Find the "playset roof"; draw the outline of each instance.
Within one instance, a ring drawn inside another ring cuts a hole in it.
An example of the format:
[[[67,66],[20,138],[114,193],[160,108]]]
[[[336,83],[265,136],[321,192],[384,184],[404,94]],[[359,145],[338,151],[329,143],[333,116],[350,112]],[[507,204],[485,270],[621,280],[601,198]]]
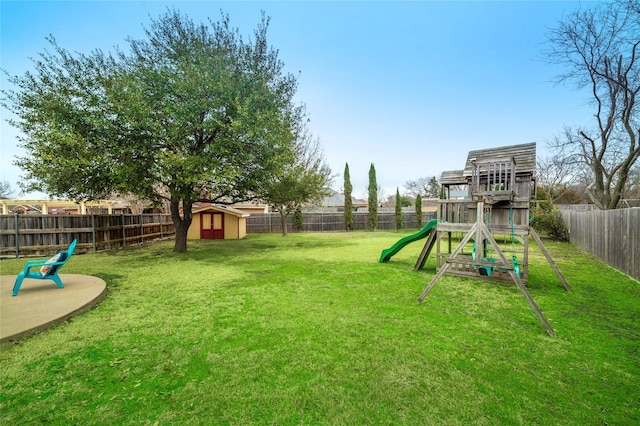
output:
[[[446,171],[442,172],[439,183],[442,185],[465,185],[468,183],[467,179],[464,175],[464,170],[455,170],[451,171]]]
[[[515,159],[516,167],[516,173],[535,173],[536,167],[536,142],[531,143],[514,145],[470,151],[468,155],[464,171],[464,176],[471,176],[473,169],[473,161],[481,163],[513,158]]]

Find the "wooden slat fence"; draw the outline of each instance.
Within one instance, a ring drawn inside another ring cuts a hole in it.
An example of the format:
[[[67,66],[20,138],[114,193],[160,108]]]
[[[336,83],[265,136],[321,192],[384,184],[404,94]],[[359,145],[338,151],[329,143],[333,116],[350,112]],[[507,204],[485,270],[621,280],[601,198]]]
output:
[[[0,215],[0,257],[41,256],[52,254],[68,245],[74,238],[78,241],[76,250],[81,253],[85,252],[109,250],[174,236],[175,229],[170,215],[158,214],[145,214],[141,215]],[[343,213],[312,213],[304,212],[302,232],[329,232],[345,230]],[[280,215],[275,213],[260,215],[254,214],[247,218],[247,233],[281,233]],[[394,212],[378,213],[378,230],[394,230],[396,226]],[[368,212],[357,213],[353,214],[354,230],[367,230]],[[403,229],[418,229],[416,213],[405,212],[403,216]],[[287,218],[288,232],[296,232],[293,215]],[[423,213],[423,225],[435,217],[435,213]]]
[[[569,229],[571,243],[588,253],[603,261],[614,268],[640,281],[640,208],[627,208],[614,210],[580,212],[578,211],[562,210],[561,214],[565,223]]]
[[[162,238],[170,237],[175,234],[175,229],[170,215],[158,214],[144,214],[140,215],[0,215],[0,257],[13,257],[37,255],[39,256],[51,254],[66,246],[75,239],[77,240],[76,252],[102,251],[139,244]]]
[[[303,221],[302,232],[324,232],[345,231],[344,218],[343,212],[330,213],[310,212],[304,212],[302,216]],[[257,215],[253,214],[247,218],[247,233],[282,233],[281,220],[279,213],[270,213]],[[385,230],[394,230],[396,226],[395,219],[395,213],[378,213],[378,229]],[[360,213],[356,212],[353,215],[353,230],[368,230],[368,213],[364,212]],[[417,217],[414,211],[410,213],[403,213],[403,229],[418,229]],[[291,213],[287,219],[287,228],[288,232],[296,232],[297,230],[294,226],[294,217]],[[435,212],[433,213],[423,213],[423,226],[430,220],[435,218]]]

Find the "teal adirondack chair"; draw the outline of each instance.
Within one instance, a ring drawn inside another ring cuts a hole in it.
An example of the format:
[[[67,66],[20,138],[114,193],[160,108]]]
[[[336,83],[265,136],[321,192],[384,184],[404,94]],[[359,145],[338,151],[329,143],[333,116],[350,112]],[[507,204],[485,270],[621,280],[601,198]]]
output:
[[[27,262],[22,272],[19,273],[16,279],[13,289],[12,296],[16,296],[18,293],[24,279],[27,278],[42,280],[52,280],[60,288],[64,287],[58,274],[61,267],[70,259],[73,254],[77,241],[73,239],[73,241],[66,250],[59,253],[54,258],[47,260],[36,260]],[[35,268],[35,270],[30,270]]]

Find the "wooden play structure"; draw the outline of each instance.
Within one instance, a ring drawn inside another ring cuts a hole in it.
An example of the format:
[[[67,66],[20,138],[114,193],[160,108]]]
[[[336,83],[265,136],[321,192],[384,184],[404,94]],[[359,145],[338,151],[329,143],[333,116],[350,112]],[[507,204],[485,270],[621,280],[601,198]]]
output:
[[[555,336],[554,331],[538,307],[526,288],[529,272],[529,237],[532,237],[554,270],[566,290],[571,290],[569,285],[535,231],[529,224],[530,217],[529,204],[535,193],[536,143],[531,143],[469,152],[464,170],[449,171],[442,174],[440,182],[445,192],[445,199],[439,200],[436,232],[431,232],[415,265],[416,270],[422,269],[432,249],[436,248],[436,274],[418,298],[421,303],[444,273],[513,283],[517,286],[550,336]],[[457,199],[451,199],[452,188],[467,188],[466,197]]]

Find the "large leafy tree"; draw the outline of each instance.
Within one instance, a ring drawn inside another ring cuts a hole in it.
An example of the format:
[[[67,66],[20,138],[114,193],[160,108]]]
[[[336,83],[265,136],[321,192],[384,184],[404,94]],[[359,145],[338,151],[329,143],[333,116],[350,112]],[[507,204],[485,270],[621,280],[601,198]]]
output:
[[[268,19],[264,15],[250,40],[245,40],[223,14],[221,21],[198,24],[173,9],[146,27],[146,39],[128,40],[129,50],[106,54],[98,50],[86,55],[68,52],[50,38],[52,51],[46,51],[34,62],[35,70],[10,80],[17,89],[4,91],[5,105],[19,117],[13,124],[23,131],[21,143],[27,153],[15,161],[26,173],[25,190],[37,190],[78,200],[102,198],[112,192],[131,193],[154,202],[168,201],[176,230],[175,251],[182,252],[187,250],[186,234],[192,220],[192,203],[199,200],[227,202],[249,198],[264,179],[280,168],[277,162],[290,157],[292,98],[296,89],[296,78],[284,72],[276,50],[267,44]]]
[[[368,196],[368,228],[371,232],[376,229],[378,225],[378,186],[375,167],[373,163],[371,163],[369,171]]]
[[[350,178],[350,172],[348,163],[346,162],[344,172],[344,217],[345,227],[347,231],[351,231],[353,228],[353,206],[352,193],[353,187]]]
[[[292,149],[286,152],[286,158],[276,161],[277,169],[268,176],[257,191],[259,197],[267,202],[275,210],[280,213],[282,234],[284,236],[288,235],[287,224],[287,218],[292,212],[301,211],[302,206],[306,203],[320,200],[327,195],[327,189],[331,181],[331,171],[326,162],[319,140],[308,133],[301,109],[297,109],[297,118],[292,120],[292,132],[293,142]]]
[[[552,63],[562,65],[566,71],[558,76],[557,81],[564,83],[572,83],[589,91],[594,109],[593,124],[580,128],[569,128],[552,144],[565,162],[571,162],[589,167],[592,179],[586,193],[594,203],[602,209],[613,209],[617,207],[628,181],[630,172],[640,156],[640,105],[638,97],[640,90],[640,2],[636,0],[619,0],[612,2],[598,3],[588,8],[579,10],[563,18],[548,36],[551,48],[544,54]]]

